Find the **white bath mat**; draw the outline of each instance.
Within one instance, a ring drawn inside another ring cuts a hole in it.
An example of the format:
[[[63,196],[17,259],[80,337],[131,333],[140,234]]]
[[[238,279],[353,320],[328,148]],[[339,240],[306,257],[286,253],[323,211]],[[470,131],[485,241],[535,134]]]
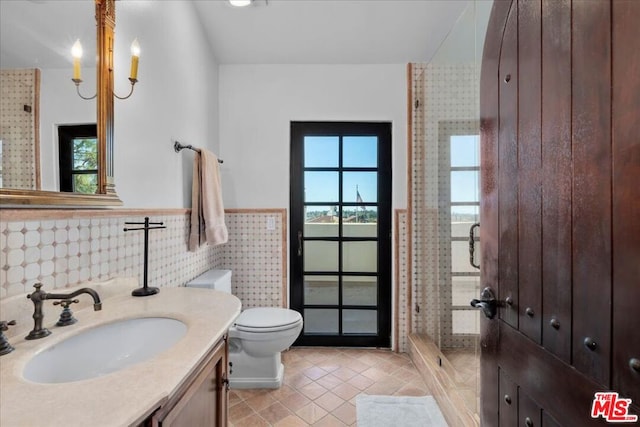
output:
[[[402,396],[382,396],[361,394],[356,397],[357,427],[444,427],[448,426],[433,396],[412,397]]]

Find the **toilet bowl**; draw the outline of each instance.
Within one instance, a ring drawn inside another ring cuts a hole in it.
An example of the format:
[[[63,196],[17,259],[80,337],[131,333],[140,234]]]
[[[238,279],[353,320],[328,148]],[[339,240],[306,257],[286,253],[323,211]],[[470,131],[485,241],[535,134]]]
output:
[[[277,388],[281,386],[284,373],[284,367],[281,361],[281,352],[291,346],[302,330],[303,321],[299,312],[283,308],[264,307],[247,309],[238,315],[229,330],[229,384],[231,388]],[[188,287],[205,288],[231,293],[231,270],[210,270],[185,285]]]

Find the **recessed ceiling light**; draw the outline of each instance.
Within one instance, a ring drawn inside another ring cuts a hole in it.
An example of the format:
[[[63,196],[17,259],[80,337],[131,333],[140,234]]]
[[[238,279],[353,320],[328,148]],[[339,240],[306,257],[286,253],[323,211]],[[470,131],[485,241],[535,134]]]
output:
[[[251,4],[252,0],[229,0],[229,2],[232,6],[239,7],[243,7],[248,6]]]

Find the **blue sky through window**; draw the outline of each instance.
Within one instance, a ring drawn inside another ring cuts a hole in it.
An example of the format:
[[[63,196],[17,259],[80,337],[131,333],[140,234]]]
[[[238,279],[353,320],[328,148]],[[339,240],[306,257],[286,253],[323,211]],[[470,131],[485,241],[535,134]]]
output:
[[[480,163],[479,152],[479,135],[455,135],[450,137],[451,157],[451,167],[469,167],[478,168]],[[463,171],[451,171],[451,202],[479,202],[479,170]]]
[[[305,167],[339,167],[339,136],[305,136],[304,141],[304,155]],[[373,136],[349,136],[343,138],[343,167],[377,167],[377,138]],[[305,202],[334,202],[338,200],[338,172],[325,172],[305,171]],[[377,199],[377,172],[343,172],[343,202],[356,202],[356,187],[364,203],[375,203]]]

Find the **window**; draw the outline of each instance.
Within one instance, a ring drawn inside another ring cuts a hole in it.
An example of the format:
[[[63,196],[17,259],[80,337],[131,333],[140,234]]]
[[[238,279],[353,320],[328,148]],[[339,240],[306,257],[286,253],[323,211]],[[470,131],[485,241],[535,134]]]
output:
[[[97,190],[98,179],[97,170],[98,163],[97,142],[97,128],[95,124],[88,125],[66,125],[58,127],[59,151],[60,183],[60,191],[81,193],[88,194],[95,194]]]
[[[479,222],[480,194],[480,144],[478,121],[441,121],[438,128],[439,150],[439,190],[438,228],[439,232],[439,276],[441,305],[442,309],[440,314],[442,345],[446,347],[472,347],[479,332],[479,311],[470,306],[469,301],[480,294],[480,271],[470,265],[469,240],[470,227]],[[477,264],[480,258],[479,246],[476,242],[474,259]],[[478,242],[480,233],[476,230],[474,239]]]

